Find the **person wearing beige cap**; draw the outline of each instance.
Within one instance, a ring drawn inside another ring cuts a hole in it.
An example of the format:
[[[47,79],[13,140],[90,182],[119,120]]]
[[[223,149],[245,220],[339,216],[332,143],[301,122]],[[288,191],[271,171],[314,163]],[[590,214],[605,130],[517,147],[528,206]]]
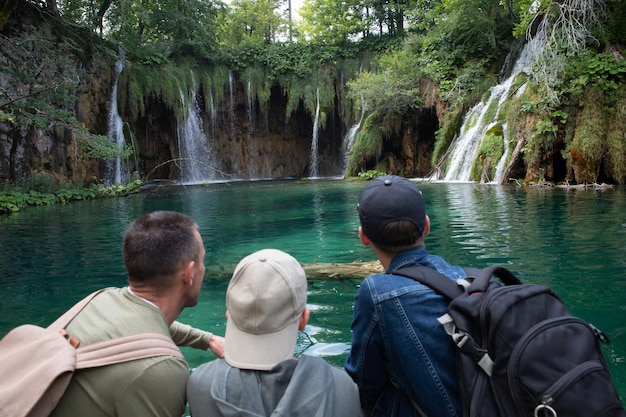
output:
[[[306,274],[297,260],[285,252],[274,249],[264,249],[243,258],[236,267],[226,293],[227,322],[225,335],[224,358],[205,363],[194,370],[188,382],[187,393],[190,410],[192,417],[269,416],[329,416],[345,417],[361,415],[358,390],[355,384],[343,369],[334,367],[321,358],[303,355],[298,359],[294,357],[298,332],[304,329],[310,314],[307,306],[307,283]]]

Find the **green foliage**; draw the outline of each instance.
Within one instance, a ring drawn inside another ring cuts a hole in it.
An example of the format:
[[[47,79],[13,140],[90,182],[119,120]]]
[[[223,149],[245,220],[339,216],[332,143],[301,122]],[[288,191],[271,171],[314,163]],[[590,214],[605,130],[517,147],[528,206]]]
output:
[[[102,185],[92,185],[88,187],[84,187],[72,185],[67,185],[54,192],[51,184],[42,179],[47,176],[38,176],[20,186],[4,190],[0,190],[0,214],[9,214],[17,212],[30,206],[36,206],[56,204],[63,204],[75,201],[108,197],[117,197],[127,195],[137,191],[142,184],[141,180],[135,180],[128,184],[124,184],[108,186]],[[41,187],[42,181],[46,183],[45,190],[41,191],[34,188]]]
[[[584,93],[586,86],[596,86],[600,88],[607,97],[607,107],[612,107],[617,97],[617,91],[620,85],[626,82],[626,60],[616,60],[614,56],[608,52],[595,54],[591,53],[583,54],[569,60],[564,72],[564,93],[574,98],[580,97]]]
[[[266,110],[269,104],[270,90],[273,80],[267,78],[263,68],[254,66],[255,67],[249,67],[244,70],[241,75],[241,81],[243,84],[249,101],[256,99],[259,101],[261,109]]]
[[[134,119],[144,115],[146,110],[145,105],[150,100],[162,101],[165,105],[171,108],[178,120],[187,115],[187,109],[180,104],[189,105],[188,101],[180,102],[192,91],[196,91],[199,84],[197,80],[201,78],[197,73],[192,64],[184,63],[177,63],[170,61],[163,65],[141,65],[137,64],[127,67],[120,75],[118,83],[118,104],[120,113],[129,115]],[[206,75],[201,72],[201,76]]]
[[[97,197],[113,197],[124,196],[138,191],[140,186],[142,185],[142,181],[140,179],[136,179],[127,184],[120,184],[107,186],[105,185],[97,185]]]
[[[348,0],[338,2],[334,0],[305,0],[303,5],[300,9],[299,13],[302,17],[301,29],[307,39],[310,39],[313,43],[323,45],[339,45],[344,43],[357,34],[362,33],[365,29],[367,24],[360,18],[358,5],[360,3],[356,0]]]
[[[626,184],[626,85],[623,83],[618,91],[618,96],[615,108],[615,112],[612,116],[608,118],[608,123],[606,137],[606,172],[619,183]]]
[[[424,66],[424,70],[428,75],[441,82],[454,80],[457,75],[457,69],[463,67],[466,62],[490,62],[507,52],[510,46],[512,25],[515,17],[503,2],[495,0],[450,0],[439,4],[430,14],[431,18],[436,22],[427,33],[424,39],[420,63]]]
[[[274,79],[280,79],[283,77],[310,78],[319,60],[318,55],[310,44],[292,43],[274,43],[265,47],[258,59],[265,67],[269,78]]]
[[[19,186],[33,192],[38,193],[48,194],[53,192],[55,188],[54,182],[51,176],[47,174],[42,173],[33,175],[29,178],[24,179],[19,182]]]
[[[34,127],[40,129],[45,129],[55,124],[68,125],[75,122],[74,111],[79,82],[81,75],[74,60],[74,46],[69,39],[58,39],[50,30],[48,26],[41,27],[25,26],[18,36],[0,38],[0,58],[4,64],[0,72],[3,78],[2,92],[10,92],[0,95],[0,120],[8,121],[19,127]]]
[[[277,3],[272,1],[246,0],[233,0],[230,4],[230,12],[222,15],[217,36],[221,45],[229,48],[244,47],[258,47],[274,42],[279,34],[287,32],[286,23],[281,17],[277,11]]]
[[[606,151],[606,131],[607,127],[606,114],[603,108],[603,93],[599,88],[590,86],[585,90],[583,106],[572,141],[568,146],[567,150],[570,156],[572,167],[574,169],[575,179],[578,183],[593,183],[597,181],[603,157]]]
[[[47,205],[55,203],[55,198],[53,194],[42,193],[34,190],[25,192],[20,192],[12,191],[5,193],[0,193],[0,213],[4,213],[6,214],[18,211],[28,206]]]
[[[360,172],[357,174],[358,178],[366,180],[371,180],[386,175],[386,173],[381,171],[375,170],[368,170],[364,172]]]
[[[406,51],[390,51],[380,58],[378,71],[364,71],[355,79],[347,83],[348,89],[348,97],[354,101],[360,100],[362,96],[371,112],[377,112],[379,118],[399,119],[405,114],[418,108],[422,105],[422,101],[419,82],[420,78],[419,70]]]
[[[626,32],[624,29],[624,22],[626,22],[626,3],[622,0],[605,0],[608,8],[608,18],[605,26],[606,28],[606,43],[613,44],[626,45]]]
[[[456,109],[446,112],[443,116],[443,118],[440,123],[441,127],[437,130],[436,135],[435,147],[432,155],[431,162],[432,166],[437,166],[441,160],[443,160],[453,141],[462,126],[465,113],[465,109],[461,107],[457,107]]]
[[[314,118],[319,104],[321,113],[319,120],[323,123],[319,126],[322,127],[326,120],[325,115],[334,107],[336,74],[333,67],[325,65],[319,65],[316,72],[308,79],[296,77],[288,77],[284,76],[280,78],[280,82],[283,89],[288,98],[286,109],[286,118],[289,119],[292,114],[296,111],[301,102],[309,114]]]
[[[213,97],[213,101],[218,102],[224,99],[229,85],[229,74],[230,72],[228,67],[224,65],[215,65],[198,74],[199,82],[199,89],[201,89],[205,97]],[[204,100],[206,114],[211,114],[215,109],[211,107],[211,100]]]
[[[533,22],[544,13],[545,9],[549,6],[552,0],[517,0],[511,3],[515,8],[516,15],[519,16],[519,21],[514,26],[514,31],[513,33],[516,38],[524,38],[529,30]]]
[[[103,9],[106,13],[106,37],[118,44],[132,56],[145,56],[143,49],[156,45],[167,49],[164,55],[170,57],[193,56],[200,57],[206,55],[214,49],[216,44],[216,22],[221,10],[219,2],[208,2],[200,0],[147,0],[139,2],[128,0],[101,3],[106,7],[110,5],[110,9]],[[85,9],[92,3],[81,3]],[[150,60],[159,54],[151,54]]]
[[[93,134],[83,127],[74,130],[76,139],[81,146],[84,152],[84,156],[88,158],[106,160],[113,160],[120,156],[124,159],[128,158],[133,155],[133,150],[131,146],[120,147],[105,135],[101,135]]]

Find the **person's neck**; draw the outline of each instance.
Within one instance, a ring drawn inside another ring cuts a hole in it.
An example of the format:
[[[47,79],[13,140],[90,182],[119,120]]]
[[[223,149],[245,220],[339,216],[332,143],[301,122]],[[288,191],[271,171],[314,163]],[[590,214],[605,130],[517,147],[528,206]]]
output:
[[[384,271],[387,271],[392,261],[399,252],[389,252],[381,249],[373,244],[371,246],[373,250],[380,262],[383,267]],[[406,249],[411,250],[417,249],[424,246],[423,244],[412,249]]]
[[[387,252],[380,249],[375,246],[371,245],[374,252],[379,260],[382,266],[384,271],[387,271],[392,260],[396,254]]]
[[[156,289],[152,287],[129,284],[129,289],[133,295],[138,297],[146,302],[155,306],[162,312],[169,324],[175,321],[182,309],[180,307],[175,301],[177,298],[172,296],[173,291],[167,290]]]

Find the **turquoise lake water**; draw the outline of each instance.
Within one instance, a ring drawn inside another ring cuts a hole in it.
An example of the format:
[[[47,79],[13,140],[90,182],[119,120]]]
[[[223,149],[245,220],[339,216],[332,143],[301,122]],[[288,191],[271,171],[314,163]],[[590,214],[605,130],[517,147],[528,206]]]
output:
[[[366,183],[338,180],[282,180],[233,182],[199,186],[157,188],[127,197],[32,208],[0,219],[0,337],[17,324],[28,323],[46,325],[87,293],[104,286],[124,286],[126,282],[121,253],[121,241],[125,228],[135,217],[152,210],[176,210],[191,215],[198,223],[205,243],[207,273],[199,305],[184,311],[179,320],[223,335],[225,323],[224,298],[229,276],[239,259],[255,250],[271,247],[289,252],[301,262],[343,263],[374,260],[373,252],[359,242],[356,206],[359,192]],[[432,225],[426,248],[457,265],[481,267],[494,263],[506,266],[526,281],[551,285],[574,313],[603,330],[613,342],[604,351],[621,397],[626,398],[626,193],[623,188],[602,191],[524,188],[463,183],[420,183]],[[310,323],[299,339],[298,351],[323,357],[340,367],[349,347],[352,302],[362,275],[348,279],[311,280],[309,284],[309,306],[312,311]],[[192,368],[213,358],[212,354],[185,348],[184,352]]]

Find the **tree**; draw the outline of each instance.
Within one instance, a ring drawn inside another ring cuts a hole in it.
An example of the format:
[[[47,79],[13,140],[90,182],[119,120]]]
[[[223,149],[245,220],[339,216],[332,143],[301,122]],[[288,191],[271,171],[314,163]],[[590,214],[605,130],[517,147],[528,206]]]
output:
[[[219,36],[220,44],[230,47],[236,47],[242,45],[248,45],[246,46],[269,44],[276,41],[277,37],[283,34],[284,30],[283,25],[284,21],[278,13],[278,9],[283,1],[269,0],[234,0],[220,25]]]
[[[536,82],[545,89],[549,103],[559,104],[559,92],[557,88],[560,73],[572,56],[579,55],[586,51],[588,47],[589,40],[595,40],[591,31],[598,26],[606,10],[604,0],[564,0],[559,3],[552,3],[545,8],[537,12],[536,18],[540,20],[536,33],[529,32],[528,36],[533,38],[534,52],[536,59],[533,68],[532,75]],[[533,25],[528,25],[530,30]]]
[[[62,9],[65,17],[78,23],[103,31],[106,37],[120,44],[125,50],[140,54],[146,45],[158,45],[165,46],[176,55],[194,53],[202,56],[216,46],[216,36],[215,32],[216,22],[222,3],[199,0],[120,0],[116,1],[104,0],[98,4],[82,0],[63,0]]]
[[[302,29],[308,39],[316,43],[334,45],[338,45],[356,37],[366,28],[366,24],[361,15],[362,7],[358,0],[344,0],[340,1],[330,0],[305,0],[300,10],[300,14],[303,19]]]

